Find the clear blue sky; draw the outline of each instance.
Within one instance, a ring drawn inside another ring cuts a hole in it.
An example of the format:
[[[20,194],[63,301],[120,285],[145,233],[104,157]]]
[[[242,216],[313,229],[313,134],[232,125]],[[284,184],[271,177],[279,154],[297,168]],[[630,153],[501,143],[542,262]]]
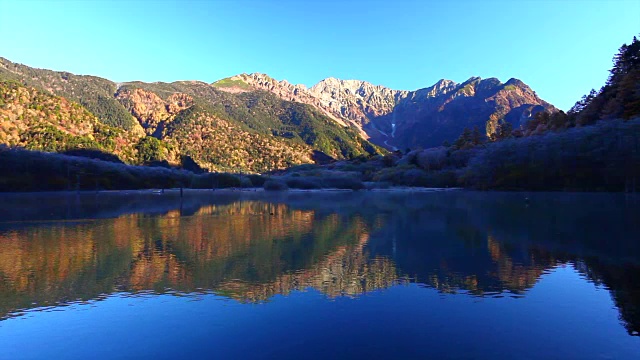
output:
[[[308,85],[330,76],[346,79],[361,79],[393,88],[411,90],[431,85],[441,78],[462,82],[472,76],[497,77],[503,81],[515,76],[527,83],[544,99],[565,110],[592,88],[599,89],[607,79],[612,57],[623,43],[629,43],[640,31],[640,0],[578,1],[567,0],[527,1],[337,1],[333,0],[213,1],[68,1],[0,0],[0,56],[31,66],[100,76],[116,81],[170,81],[192,79],[210,82],[239,73],[264,72],[275,78]]]

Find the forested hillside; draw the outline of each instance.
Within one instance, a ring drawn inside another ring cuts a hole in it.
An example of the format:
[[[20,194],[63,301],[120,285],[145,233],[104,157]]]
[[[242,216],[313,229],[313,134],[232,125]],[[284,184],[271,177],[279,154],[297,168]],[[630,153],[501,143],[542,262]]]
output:
[[[308,105],[283,100],[268,92],[256,91],[234,94],[219,90],[210,84],[194,81],[186,81],[171,83],[146,83],[136,82],[117,84],[102,78],[32,68],[0,58],[0,98],[6,99],[0,106],[4,123],[0,135],[0,144],[44,151],[71,152],[78,155],[111,155],[126,163],[180,167],[186,158],[209,171],[263,172],[312,162],[318,152],[331,158],[346,159],[361,155],[374,155],[384,151],[360,137],[357,131],[336,122]],[[64,112],[68,106],[77,112],[69,115]]]
[[[120,128],[107,125],[81,105],[62,97],[53,95],[35,88],[25,87],[14,81],[0,81],[0,143],[12,146],[18,146],[26,149],[53,152],[63,152],[81,149],[87,150],[91,149],[115,155],[126,162],[136,163],[136,155],[131,146],[137,142],[138,137]]]
[[[186,102],[199,105],[201,110],[217,118],[238,124],[240,128],[263,135],[287,139],[295,143],[305,144],[336,158],[348,158],[360,155],[380,153],[380,149],[361,138],[355,130],[348,127],[342,126],[310,106],[305,104],[283,100],[268,92],[262,91],[251,91],[236,93],[221,91],[217,87],[201,82],[193,82],[155,83],[150,84],[137,82],[124,84],[115,96],[126,108],[135,110],[136,105],[143,103],[148,110],[156,107],[157,111],[150,110],[150,116],[158,118],[154,122],[161,122],[160,118],[166,117],[162,104],[158,107],[157,103],[164,101],[170,103],[175,94],[183,94],[187,96]],[[151,124],[152,132],[157,129]],[[131,96],[136,92],[140,96]],[[138,115],[138,119],[144,119]]]
[[[35,87],[78,103],[82,105],[102,122],[107,125],[122,128],[129,131],[134,131],[139,127],[134,119],[116,100],[113,95],[118,85],[114,82],[94,76],[75,75],[68,72],[62,72],[43,69],[36,69],[20,64],[13,63],[6,59],[0,57],[0,79],[15,80],[26,86]]]

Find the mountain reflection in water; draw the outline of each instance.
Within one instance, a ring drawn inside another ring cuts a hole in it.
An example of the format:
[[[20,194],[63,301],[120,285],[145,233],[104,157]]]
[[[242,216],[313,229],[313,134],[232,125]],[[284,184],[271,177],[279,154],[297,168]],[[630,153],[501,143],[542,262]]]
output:
[[[293,193],[277,195],[221,192],[189,192],[183,200],[171,193],[160,196],[147,193],[58,195],[4,195],[0,226],[0,319],[5,319],[35,310],[83,301],[100,300],[114,293],[149,294],[188,294],[213,293],[243,302],[268,302],[273,296],[313,288],[330,298],[357,295],[411,282],[446,293],[483,297],[498,296],[525,297],[542,275],[565,263],[575,267],[587,280],[609,290],[629,334],[637,336],[640,329],[640,283],[632,279],[640,279],[640,223],[640,198],[621,195],[599,194],[538,194],[453,192],[441,193]]]

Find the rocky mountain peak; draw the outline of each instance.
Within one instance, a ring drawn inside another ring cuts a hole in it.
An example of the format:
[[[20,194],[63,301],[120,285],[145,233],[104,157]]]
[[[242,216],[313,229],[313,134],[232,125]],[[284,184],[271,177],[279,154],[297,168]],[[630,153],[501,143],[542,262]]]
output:
[[[504,84],[507,85],[511,85],[524,88],[529,88],[529,86],[527,85],[522,81],[516,78],[511,78]]]
[[[438,96],[443,95],[457,88],[458,84],[452,80],[441,79],[431,86],[426,88],[419,89],[408,94],[408,98],[413,101],[420,99],[437,97]]]
[[[449,87],[452,85],[458,85],[453,81],[445,79],[440,79],[431,87],[434,88],[444,88]]]
[[[490,129],[489,123],[496,124],[506,118],[516,127],[521,126],[539,109],[556,110],[553,106],[543,101],[523,81],[513,78],[505,83],[494,77],[484,79],[475,75],[460,84],[446,79],[441,79],[431,86],[412,91],[398,90],[360,80],[345,80],[334,77],[325,78],[309,88],[303,85],[294,85],[285,80],[279,81],[261,73],[241,74],[230,79],[230,83],[236,79],[249,89],[257,89],[271,92],[283,99],[312,105],[331,118],[343,125],[354,125],[363,137],[391,149],[412,146],[435,146],[441,143],[443,138],[450,141],[466,127],[473,126]],[[446,123],[446,131],[439,129]]]
[[[403,98],[407,96],[408,91],[398,90],[394,90],[381,85],[375,85],[366,81],[356,80],[341,80],[336,78],[330,77],[319,82],[309,89],[310,93],[318,98],[323,106],[338,116],[345,118],[354,123],[359,127],[367,123],[369,118],[373,116],[381,116],[390,113],[398,102]]]
[[[332,77],[330,77],[320,81],[309,89],[313,93],[318,94],[329,93],[333,93],[337,94],[342,93],[362,97],[366,97],[377,94],[388,96],[392,96],[398,93],[406,93],[406,91],[393,90],[387,87],[381,85],[377,85],[361,80],[343,80]]]
[[[286,80],[279,81],[263,73],[253,73],[249,74],[245,74],[237,75],[229,79],[238,79],[255,88],[261,90],[271,91],[277,93],[285,91],[290,91],[290,92],[307,90],[306,86],[301,84],[292,84]]]

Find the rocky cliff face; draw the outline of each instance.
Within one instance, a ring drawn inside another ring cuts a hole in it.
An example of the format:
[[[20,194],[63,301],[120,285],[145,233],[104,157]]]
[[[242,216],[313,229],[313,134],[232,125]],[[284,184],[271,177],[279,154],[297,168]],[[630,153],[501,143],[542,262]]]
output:
[[[138,88],[134,89],[120,88],[115,95],[116,99],[137,119],[147,135],[157,137],[161,137],[162,132],[166,125],[181,111],[191,107],[194,103],[193,98],[183,93],[175,93],[169,96],[166,101],[161,98],[155,93]]]
[[[341,80],[334,78],[329,78],[319,82],[310,89],[311,93],[318,97],[323,105],[330,109],[334,114],[338,114],[342,117],[348,119],[361,126],[367,124],[371,118],[385,115],[391,112],[399,101],[407,96],[408,92],[404,91],[393,90],[385,87],[358,80]]]
[[[267,91],[272,93],[284,100],[302,103],[314,106],[324,114],[345,127],[349,125],[340,114],[340,111],[336,112],[324,104],[321,98],[312,92],[304,85],[299,84],[295,85],[285,80],[279,81],[272,78],[267,75],[259,73],[253,73],[251,74],[242,74],[229,78],[229,83],[236,86],[216,86],[221,90],[234,93],[239,92],[246,92],[250,89],[255,89]],[[249,87],[241,87],[236,84],[243,83],[249,85]],[[366,138],[366,133],[361,134]],[[215,86],[220,82],[212,84]]]
[[[442,142],[455,140],[465,127],[477,127],[488,136],[494,133],[499,122],[510,122],[514,128],[520,127],[535,113],[544,109],[555,111],[554,107],[538,97],[531,88],[518,79],[511,79],[504,83],[495,78],[484,79],[473,77],[460,84],[444,79],[429,87],[414,91],[396,90],[358,80],[344,80],[328,78],[309,88],[303,85],[294,85],[286,81],[278,81],[263,74],[243,74],[231,78],[252,88],[271,92],[283,99],[312,105],[340,123],[355,125],[364,138],[389,149],[440,146]]]

